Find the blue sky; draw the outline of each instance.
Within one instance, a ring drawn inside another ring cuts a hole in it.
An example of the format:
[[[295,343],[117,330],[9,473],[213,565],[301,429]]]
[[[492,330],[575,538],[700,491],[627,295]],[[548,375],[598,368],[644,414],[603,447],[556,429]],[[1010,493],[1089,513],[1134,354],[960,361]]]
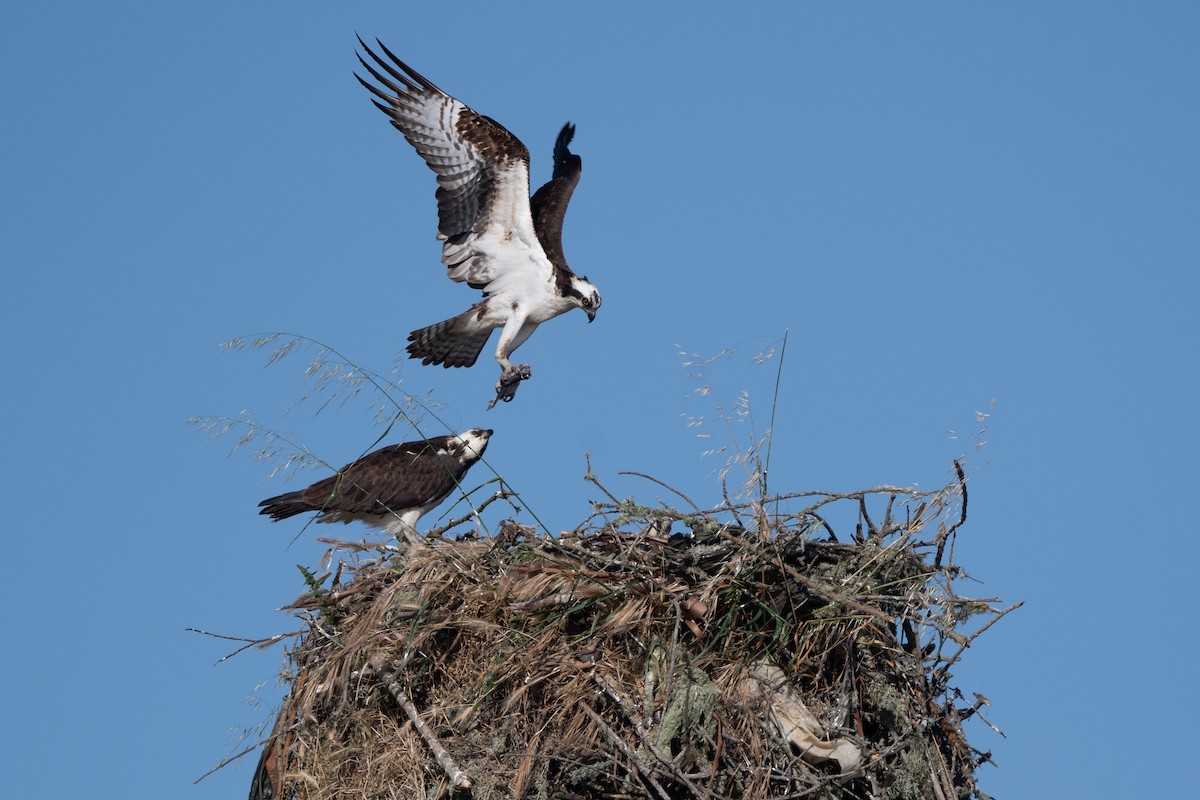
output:
[[[583,453],[614,492],[651,500],[663,491],[620,470],[647,472],[715,505],[719,459],[700,454],[746,433],[719,425],[715,408],[748,391],[758,431],[768,425],[776,364],[756,368],[750,358],[788,332],[774,433],[771,480],[779,490],[851,490],[882,483],[941,486],[988,411],[987,445],[971,455],[971,513],[956,552],[984,595],[1027,604],[983,636],[957,671],[958,686],[987,695],[1005,740],[978,726],[972,736],[1000,765],[982,770],[982,787],[999,797],[1181,795],[1195,705],[1189,656],[1197,542],[1195,490],[1200,180],[1200,8],[1190,3],[1062,2],[726,5],[671,12],[637,4],[420,7],[366,2],[347,8],[288,3],[41,3],[10,8],[0,29],[4,138],[0,219],[6,279],[1,320],[6,347],[4,485],[9,486],[10,599],[5,794],[13,796],[234,797],[247,790],[252,762],[191,785],[271,711],[282,652],[252,652],[213,666],[233,646],[184,632],[189,627],[257,638],[293,627],[277,609],[303,589],[295,564],[313,564],[324,550],[299,524],[271,524],[255,514],[259,499],[298,486],[184,424],[190,416],[252,416],[338,465],[364,451],[381,434],[368,400],[285,411],[306,391],[303,357],[264,367],[265,353],[222,352],[217,345],[239,335],[286,330],[324,341],[367,368],[389,374],[409,330],[459,312],[473,296],[445,279],[435,238],[434,179],[353,81],[355,33],[379,38],[420,72],[519,135],[532,150],[534,184],[547,178],[554,134],[571,119],[585,171],[566,222],[565,252],[605,296],[595,325],[576,312],[549,324],[519,351],[535,373],[513,403],[485,413],[495,365],[452,371],[404,363],[395,377],[405,391],[439,401],[446,425],[496,428],[487,458],[552,529],[571,528],[588,512]],[[679,351],[709,355],[735,348],[694,380]],[[706,441],[684,423],[704,414]]]

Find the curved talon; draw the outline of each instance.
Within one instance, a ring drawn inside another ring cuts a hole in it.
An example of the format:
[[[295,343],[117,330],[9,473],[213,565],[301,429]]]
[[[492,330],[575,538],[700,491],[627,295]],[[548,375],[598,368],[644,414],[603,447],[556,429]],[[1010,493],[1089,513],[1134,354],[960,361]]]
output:
[[[531,379],[531,366],[526,363],[513,366],[503,372],[496,386],[496,397],[492,399],[486,409],[491,410],[498,401],[511,402],[514,398],[521,381]]]

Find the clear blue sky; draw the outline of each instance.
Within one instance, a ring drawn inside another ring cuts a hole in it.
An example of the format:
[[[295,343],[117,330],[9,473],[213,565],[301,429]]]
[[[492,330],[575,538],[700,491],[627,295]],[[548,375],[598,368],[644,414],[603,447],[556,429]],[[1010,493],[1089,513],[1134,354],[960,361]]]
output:
[[[186,627],[257,637],[291,629],[277,609],[303,589],[295,563],[313,564],[323,549],[291,523],[273,525],[255,514],[258,499],[296,486],[184,425],[190,416],[252,414],[340,465],[380,435],[367,401],[283,413],[305,390],[302,357],[263,368],[264,354],[219,352],[218,343],[245,333],[291,330],[332,344],[363,365],[387,374],[409,330],[457,313],[473,296],[444,278],[435,241],[434,179],[353,80],[355,33],[378,38],[445,89],[511,128],[532,149],[535,184],[548,177],[550,146],[564,120],[574,121],[585,171],[566,223],[566,254],[605,296],[595,325],[576,312],[549,324],[519,352],[536,370],[514,403],[484,414],[495,365],[451,372],[407,362],[398,374],[403,389],[441,401],[448,425],[495,427],[489,458],[552,529],[572,527],[587,513],[584,451],[614,491],[652,501],[662,490],[617,471],[645,471],[715,505],[717,462],[700,451],[730,441],[713,408],[749,390],[758,429],[768,421],[774,367],[752,367],[750,357],[788,331],[772,467],[775,488],[850,490],[884,482],[940,486],[995,397],[987,446],[971,457],[971,515],[956,552],[985,595],[1027,604],[980,639],[956,675],[962,689],[986,694],[1006,740],[976,726],[973,738],[1000,766],[982,770],[982,787],[1000,797],[1182,796],[1196,709],[1192,656],[1196,512],[1200,175],[1200,5],[1096,2],[803,3],[663,11],[642,3],[504,5],[361,3],[18,3],[1,25],[3,313],[8,572],[4,794],[13,797],[236,798],[247,790],[252,762],[190,785],[270,713],[282,651],[252,652],[213,666],[232,646],[184,631]],[[677,350],[708,354],[733,346],[736,354],[713,366],[711,398],[697,398]],[[683,415],[705,414],[713,440],[696,440]]]

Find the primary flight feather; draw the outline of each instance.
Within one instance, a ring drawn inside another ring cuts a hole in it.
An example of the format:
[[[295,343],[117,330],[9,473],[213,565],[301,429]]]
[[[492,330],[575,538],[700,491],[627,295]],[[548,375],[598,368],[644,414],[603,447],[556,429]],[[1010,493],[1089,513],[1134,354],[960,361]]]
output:
[[[596,286],[570,270],[562,249],[562,226],[567,206],[581,173],[581,158],[568,150],[576,128],[568,122],[556,138],[553,177],[530,199],[529,154],[525,144],[496,121],[479,113],[447,94],[399,59],[377,40],[382,57],[358,39],[369,58],[357,57],[374,82],[355,76],[374,96],[373,100],[437,175],[438,237],[443,243],[442,261],[451,279],[484,291],[484,298],[459,315],[410,333],[407,351],[412,358],[446,367],[472,366],[495,328],[501,330],[495,356],[502,370],[495,400],[512,400],[520,381],[530,376],[529,364],[513,364],[509,357],[542,323],[575,308],[583,309],[591,322],[602,301]]]

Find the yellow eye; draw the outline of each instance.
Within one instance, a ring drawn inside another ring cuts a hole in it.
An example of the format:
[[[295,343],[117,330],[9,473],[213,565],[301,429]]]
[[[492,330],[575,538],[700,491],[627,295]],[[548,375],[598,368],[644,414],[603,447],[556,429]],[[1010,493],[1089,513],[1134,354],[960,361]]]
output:
[[[582,300],[582,308],[589,308],[592,306],[592,302],[590,298],[584,297]]]

